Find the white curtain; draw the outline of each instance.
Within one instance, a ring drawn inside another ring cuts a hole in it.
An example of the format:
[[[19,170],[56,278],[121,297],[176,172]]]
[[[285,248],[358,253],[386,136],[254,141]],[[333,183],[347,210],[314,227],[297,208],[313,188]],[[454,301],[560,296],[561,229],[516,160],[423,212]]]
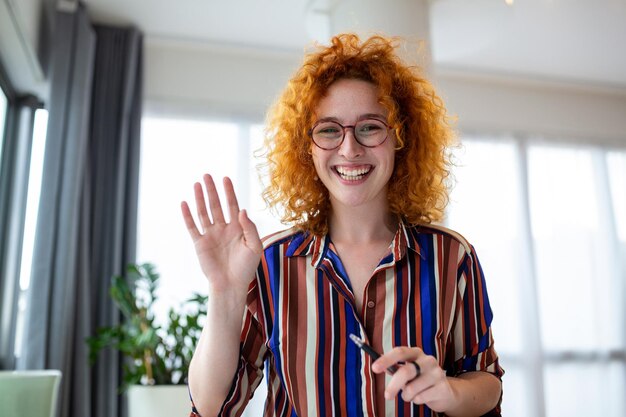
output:
[[[585,415],[626,416],[626,321],[624,308],[626,297],[626,149],[608,149],[603,147],[555,144],[532,138],[495,137],[465,137],[460,148],[454,152],[456,185],[452,192],[447,225],[465,235],[476,248],[486,274],[488,289],[495,317],[493,325],[496,345],[505,369],[503,416],[581,416]]]

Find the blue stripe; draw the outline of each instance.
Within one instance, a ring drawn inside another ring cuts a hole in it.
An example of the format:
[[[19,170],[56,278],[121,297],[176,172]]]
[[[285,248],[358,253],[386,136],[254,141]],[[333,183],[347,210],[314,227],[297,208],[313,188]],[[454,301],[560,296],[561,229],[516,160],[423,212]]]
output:
[[[324,297],[321,296],[325,283],[324,275],[322,271],[318,269],[317,274],[317,289],[318,329],[315,330],[318,332],[319,347],[318,351],[317,372],[318,392],[321,394],[316,397],[319,399],[318,412],[322,416],[325,412],[325,394],[327,390],[324,384],[325,342],[325,333],[323,329],[326,327],[325,322]]]
[[[286,386],[280,360],[283,357],[280,351],[280,339],[281,335],[280,316],[280,298],[279,294],[280,288],[280,247],[279,245],[267,248],[265,251],[269,277],[270,287],[273,299],[274,313],[273,324],[273,328],[269,335],[269,347],[276,359],[274,362],[276,373],[280,380],[283,387]]]
[[[278,300],[280,276],[280,267],[279,246],[272,246],[264,250],[266,259],[269,277],[270,290],[273,297],[274,306],[274,310],[276,313],[278,306],[279,302]]]
[[[326,257],[325,258],[336,272],[330,271],[322,261],[322,267],[327,271],[327,275],[329,279],[334,285],[338,292],[348,301],[352,303],[354,296],[346,292],[341,283],[353,293],[354,292],[349,278],[345,269],[338,255],[329,249],[325,252]],[[336,282],[338,279],[342,283]]]
[[[478,256],[473,255],[473,260],[476,267],[480,274],[481,283],[483,290],[482,296],[483,302],[483,307],[482,312],[484,315],[486,324],[488,327],[491,325],[493,318],[493,313],[490,304],[484,275],[482,267],[477,257]],[[477,296],[477,300],[481,299]],[[479,308],[477,311],[481,311]]]
[[[274,312],[275,312],[273,319],[273,328],[269,334],[269,344],[272,350],[279,345],[280,327],[280,313],[280,299],[279,295],[280,287],[280,267],[279,246],[273,246],[266,249],[265,254],[269,277],[270,290],[272,295]],[[276,364],[278,371],[280,368],[280,364],[276,360]],[[275,355],[280,352],[274,351]],[[279,358],[282,356],[278,355],[275,357]],[[280,376],[282,374],[278,372]]]
[[[433,299],[436,295],[434,280],[434,247],[433,243],[434,237],[430,236],[420,236],[420,246],[425,253],[423,258],[420,258],[420,298],[421,310],[423,351],[428,355],[433,355],[436,353],[434,336],[436,325],[434,321],[436,314],[434,310],[436,303]]]
[[[468,320],[465,320],[463,328],[464,344],[465,348],[464,355],[470,355],[471,351],[470,350],[472,345],[471,340],[471,327]],[[462,278],[469,276],[473,272],[468,269],[469,255],[466,254],[464,257],[457,274],[457,289]],[[472,284],[470,282],[466,282],[464,293],[461,294],[462,298],[463,317],[467,318],[471,317],[470,312],[469,313],[470,307],[467,301],[468,286]],[[464,364],[462,369],[466,369]]]
[[[479,338],[478,342],[479,352],[483,352],[484,351],[488,348],[490,340],[489,333],[490,332],[487,332]]]
[[[346,365],[345,369],[346,387],[346,393],[347,415],[357,417],[363,416],[361,393],[361,388],[362,384],[360,371],[362,366],[361,361],[361,351],[349,338],[350,334],[360,335],[360,326],[355,316],[355,312],[349,303],[344,303],[344,313],[346,320],[346,334],[344,335],[346,342]]]

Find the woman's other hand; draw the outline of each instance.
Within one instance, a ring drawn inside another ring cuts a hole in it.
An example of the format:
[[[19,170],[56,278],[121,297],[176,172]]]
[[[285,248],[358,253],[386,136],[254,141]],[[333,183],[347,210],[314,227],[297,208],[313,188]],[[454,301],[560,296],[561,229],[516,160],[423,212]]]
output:
[[[186,202],[181,203],[182,214],[188,231],[193,241],[201,268],[209,283],[209,290],[212,295],[234,291],[238,294],[245,294],[257,268],[262,251],[262,245],[256,226],[249,218],[245,210],[240,210],[231,180],[226,176],[223,181],[230,223],[226,221],[214,181],[210,175],[206,174],[202,177],[206,188],[206,195],[200,183],[194,183],[194,191],[199,225],[197,225]]]
[[[427,355],[420,348],[397,347],[382,356],[372,364],[372,370],[376,373],[383,373],[391,366],[396,365],[398,369],[391,378],[385,389],[385,399],[390,400],[400,394],[404,401],[427,405],[433,411],[442,412],[451,417],[474,416],[481,416],[496,407],[501,394],[501,382],[497,377],[487,372],[475,371],[463,373],[456,377],[448,377],[434,356]],[[419,375],[413,363],[417,364],[420,369]]]
[[[391,378],[385,389],[385,398],[389,400],[395,398],[399,393],[404,401],[419,404],[425,404],[435,412],[444,412],[456,406],[458,399],[444,371],[439,365],[435,357],[427,355],[419,348],[397,347],[382,356],[372,364],[372,370],[376,373],[384,373],[389,366],[396,365],[398,369]],[[411,362],[418,363],[420,371],[419,375],[415,366]]]

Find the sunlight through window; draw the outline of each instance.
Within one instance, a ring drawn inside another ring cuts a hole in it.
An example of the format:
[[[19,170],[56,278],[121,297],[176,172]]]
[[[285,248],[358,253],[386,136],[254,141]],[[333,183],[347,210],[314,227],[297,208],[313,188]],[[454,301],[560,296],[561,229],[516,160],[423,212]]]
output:
[[[261,189],[256,172],[257,160],[251,157],[252,152],[262,144],[262,132],[261,127],[217,122],[147,117],[143,119],[138,221],[138,239],[137,258],[139,262],[153,262],[161,274],[159,300],[156,305],[157,318],[163,317],[170,306],[176,306],[190,296],[193,291],[206,293],[206,281],[199,267],[193,246],[183,222],[180,210],[180,201],[187,200],[195,216],[193,189],[193,183],[202,180],[203,173],[211,173],[216,183],[223,203],[222,178],[227,175],[233,180],[240,207],[248,209],[250,217],[255,221],[262,235],[276,230],[280,223],[269,214],[260,195]]]
[[[2,160],[2,154],[4,139],[4,132],[5,122],[7,110],[7,104],[8,106],[7,98],[3,91],[0,88],[0,163]]]
[[[624,415],[625,404],[622,393],[626,384],[626,364],[623,358],[626,341],[624,312],[626,253],[626,152],[608,151],[595,147],[537,144],[505,137],[465,137],[462,148],[455,153],[457,164],[454,171],[457,183],[451,195],[448,224],[469,239],[476,248],[485,274],[494,315],[493,327],[496,347],[506,372],[503,408],[503,415],[520,417],[529,414],[529,404],[535,402],[537,391],[532,388],[537,381],[544,384],[545,415]],[[535,345],[541,350],[539,362],[529,362],[529,347]],[[538,313],[533,332],[528,330],[529,318]],[[522,229],[525,212],[530,223],[527,230]]]
[[[43,170],[48,118],[48,111],[44,109],[37,109],[35,114],[29,176],[28,182],[27,199],[21,259],[18,306],[15,343],[15,353],[16,357],[20,357],[27,294],[30,283],[34,246],[34,242],[37,222]]]

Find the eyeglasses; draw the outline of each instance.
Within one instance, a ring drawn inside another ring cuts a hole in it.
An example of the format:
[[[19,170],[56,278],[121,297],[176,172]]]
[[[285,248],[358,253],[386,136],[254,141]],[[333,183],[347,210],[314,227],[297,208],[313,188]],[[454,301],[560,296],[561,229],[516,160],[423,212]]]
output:
[[[358,143],[365,147],[372,148],[380,145],[387,139],[390,128],[385,122],[377,119],[365,119],[359,121],[354,125],[345,126],[337,122],[324,120],[316,122],[308,132],[315,145],[324,150],[332,150],[337,148],[343,143],[347,129],[352,129],[355,138]]]

